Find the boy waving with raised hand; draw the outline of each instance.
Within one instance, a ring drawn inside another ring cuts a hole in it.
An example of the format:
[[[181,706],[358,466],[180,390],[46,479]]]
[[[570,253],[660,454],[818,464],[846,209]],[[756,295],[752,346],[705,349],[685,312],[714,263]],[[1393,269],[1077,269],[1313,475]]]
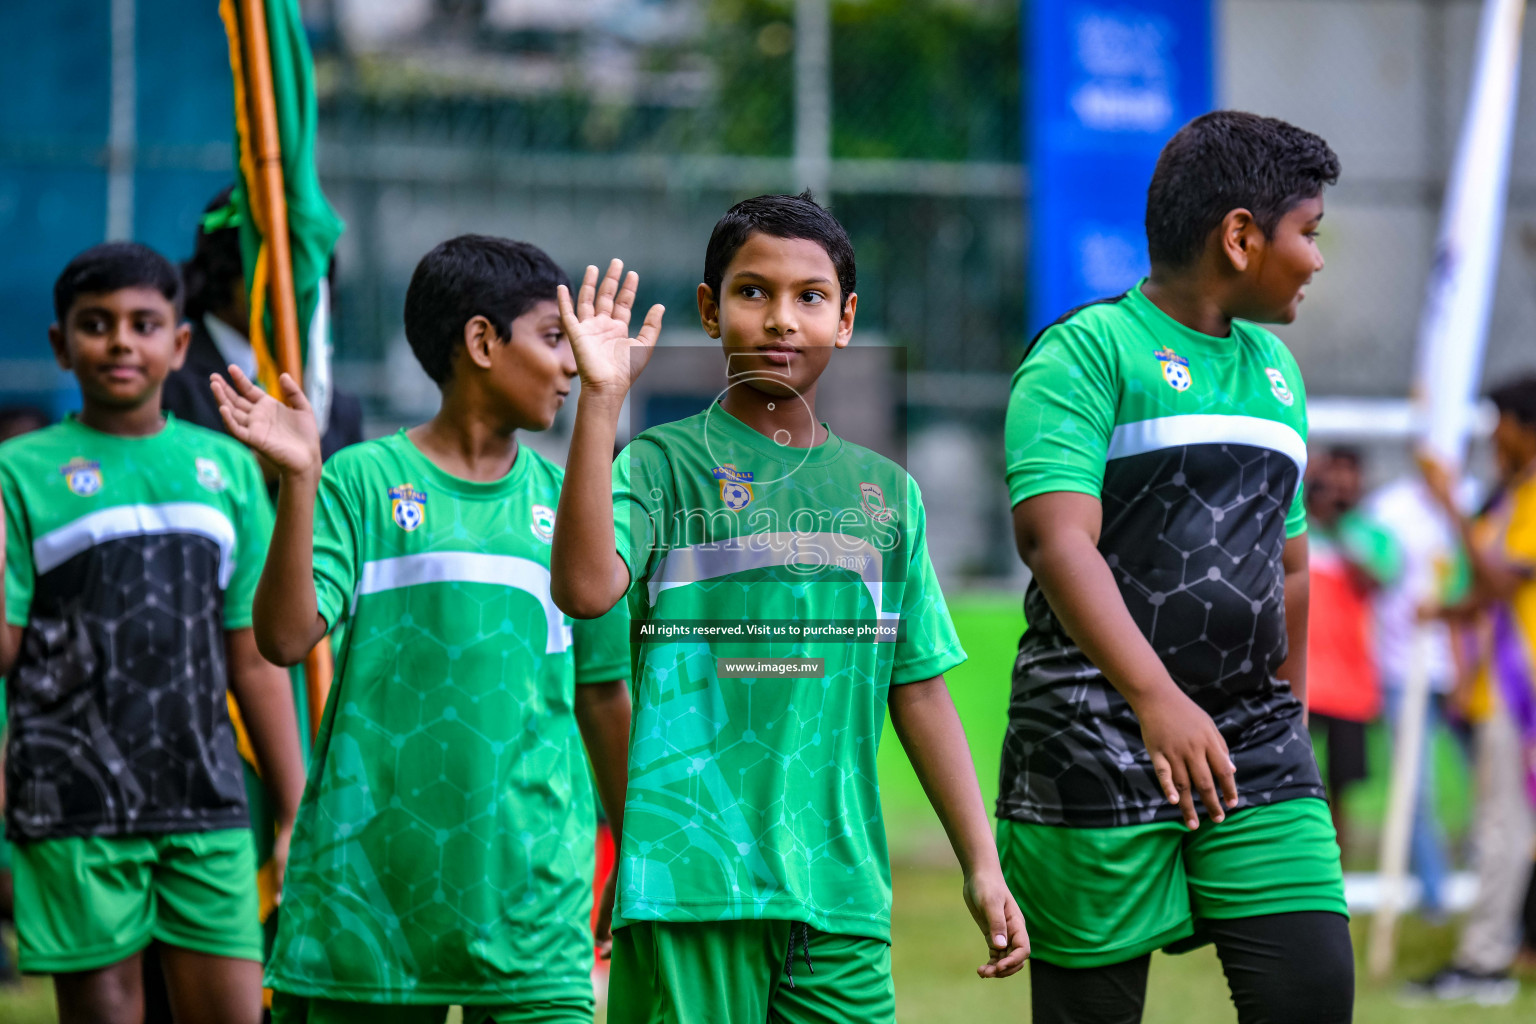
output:
[[[213,384],[229,429],[277,465],[281,481],[274,540],[254,603],[257,640],[274,660],[294,664],[325,634],[334,630],[337,667],[297,824],[278,935],[267,972],[276,1024],[441,1023],[452,1004],[462,1004],[466,1024],[589,1024],[593,1017],[591,908],[595,818],[593,782],[620,837],[629,715],[627,621],[623,612],[571,624],[550,599],[548,564],[561,470],[517,439],[518,431],[549,428],[576,370],[554,300],[566,276],[541,249],[508,239],[471,235],[445,241],[421,259],[406,295],[405,331],[414,353],[441,390],[442,406],[425,424],[342,450],[321,468],[319,436],[301,390],[285,376],[281,403],[235,371]],[[597,919],[598,942],[607,945],[606,908]]]
[[[601,281],[590,267],[574,304],[562,293],[562,315],[583,383],[551,563],[555,601],[576,617],[601,615],[627,595],[636,626],[633,730],[609,1004],[610,1022],[894,1021],[890,956],[890,876],[874,760],[887,710],[965,871],[964,897],[989,946],[981,977],[1004,977],[1020,970],[1029,951],[1024,923],[1002,877],[966,740],[941,674],[965,660],[928,559],[922,496],[902,467],[833,433],[816,415],[817,384],[831,356],[850,342],[857,302],[852,248],[840,224],[808,196],[758,196],[729,209],[711,236],[697,302],[704,331],[724,345],[727,381],[721,399],[696,415],[645,430],[611,463],[623,397],[652,355],[663,311],[653,306],[633,341],[627,336],[637,281],[615,260]],[[864,636],[809,635],[817,627],[865,629]],[[768,641],[751,637],[758,628],[787,630]]]

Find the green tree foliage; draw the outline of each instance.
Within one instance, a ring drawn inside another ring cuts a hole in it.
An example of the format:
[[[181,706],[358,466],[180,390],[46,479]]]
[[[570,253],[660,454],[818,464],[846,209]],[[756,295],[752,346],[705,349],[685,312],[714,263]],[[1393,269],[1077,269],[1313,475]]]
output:
[[[1019,4],[1003,0],[837,0],[833,4],[833,155],[840,158],[1018,161],[1020,153]],[[712,140],[724,153],[783,156],[792,150],[794,115],[793,0],[710,0],[705,51],[718,76]]]

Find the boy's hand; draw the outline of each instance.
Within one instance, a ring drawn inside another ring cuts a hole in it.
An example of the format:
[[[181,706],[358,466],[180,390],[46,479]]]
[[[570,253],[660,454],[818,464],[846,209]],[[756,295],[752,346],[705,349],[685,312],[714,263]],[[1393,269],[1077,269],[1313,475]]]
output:
[[[1140,721],[1143,739],[1161,787],[1169,803],[1181,805],[1185,825],[1193,831],[1200,826],[1194,803],[1194,793],[1199,793],[1214,823],[1224,821],[1226,809],[1235,807],[1238,801],[1234,766],[1226,743],[1210,716],[1181,691],[1175,687],[1162,691],[1157,700],[1133,709]],[[1218,785],[1226,804],[1217,795]]]
[[[280,402],[253,383],[238,367],[231,365],[229,369],[230,381],[217,374],[211,375],[211,386],[219,405],[221,416],[233,436],[269,460],[285,475],[300,475],[317,472],[321,464],[320,435],[311,408],[298,384],[286,372],[278,378],[284,400]]]
[[[596,951],[599,958],[606,960],[611,957],[613,941],[611,924],[616,895],[617,865],[610,872],[599,901],[597,918],[594,925],[594,937],[596,941]]]
[[[978,977],[986,978],[1003,978],[1019,972],[1030,954],[1030,944],[1022,914],[999,869],[993,868],[968,876],[965,881],[963,891],[967,907],[986,938],[989,951],[989,962],[977,968]]]
[[[658,304],[650,308],[636,337],[630,338],[629,327],[639,277],[634,271],[624,276],[622,260],[613,259],[599,287],[596,266],[587,266],[574,307],[568,289],[560,285],[557,297],[563,327],[570,341],[577,364],[583,393],[604,394],[620,398],[627,393],[647,363],[660,331],[664,307]]]
[[[277,825],[275,832],[271,856],[272,873],[275,886],[277,903],[281,903],[282,889],[293,832],[293,823]]]

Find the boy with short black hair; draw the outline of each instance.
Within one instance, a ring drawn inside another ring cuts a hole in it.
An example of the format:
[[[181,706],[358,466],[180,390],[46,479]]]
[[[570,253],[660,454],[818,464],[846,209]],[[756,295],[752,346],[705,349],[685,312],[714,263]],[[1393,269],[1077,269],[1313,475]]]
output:
[[[554,299],[566,276],[540,249],[506,239],[469,235],[443,242],[419,261],[405,299],[406,338],[443,395],[440,411],[426,424],[341,450],[322,467],[316,425],[300,388],[283,376],[284,403],[265,394],[235,367],[213,383],[229,430],[277,465],[281,480],[272,549],[257,592],[255,624],[261,646],[278,664],[296,664],[321,637],[334,630],[337,671],[312,760],[268,976],[276,1023],[443,1022],[450,1004],[463,1004],[468,1024],[589,1024],[593,1016],[591,920],[595,815],[583,739],[615,834],[621,834],[629,721],[627,616],[572,625],[550,599],[549,554],[562,472],[515,436],[551,426],[576,370]],[[597,925],[606,943],[611,884]]]
[[[1029,950],[1023,922],[1002,878],[965,737],[941,674],[965,661],[928,558],[922,496],[900,465],[838,437],[816,418],[817,383],[834,351],[850,343],[857,303],[853,250],[840,224],[807,195],[746,199],[721,218],[709,242],[697,302],[705,332],[724,344],[728,384],[719,403],[692,417],[645,430],[612,462],[619,409],[657,340],[662,310],[654,306],[633,342],[628,327],[638,280],[615,259],[601,284],[589,266],[574,308],[563,290],[560,306],[583,379],[552,563],[555,600],[577,616],[601,615],[627,595],[637,623],[875,624],[900,629],[882,640],[745,642],[637,639],[634,687],[636,705],[609,1006],[612,1023],[894,1021],[889,941],[891,885],[874,760],[887,710],[965,870],[964,898],[990,947],[983,978],[1019,971]],[[816,660],[795,678],[751,668],[763,657]]]
[[[5,626],[0,629],[0,672],[7,676],[10,729],[6,762],[7,836],[15,842],[17,916],[22,969],[52,975],[63,1022],[137,1021],[144,1014],[140,953],[157,940],[177,1021],[250,1022],[260,1020],[262,938],[257,917],[253,843],[227,693],[235,697],[276,808],[279,876],[303,780],[288,676],[259,656],[250,626],[251,598],[271,530],[271,512],[256,460],[231,439],[161,414],[161,385],[184,356],[189,332],[180,322],[178,275],[163,257],[142,245],[109,242],[79,254],[58,277],[50,339],[58,363],[80,381],[81,413],[0,446],[0,481],[5,501]]]
[[[1301,490],[1308,430],[1301,376],[1283,342],[1253,322],[1291,323],[1305,286],[1324,263],[1316,244],[1324,186],[1338,179],[1339,161],[1321,138],[1281,121],[1220,110],[1189,122],[1165,147],[1151,179],[1145,215],[1152,274],[1126,293],[1072,310],[1033,339],[1014,378],[1006,424],[1007,471],[1018,550],[1033,572],[1013,686],[997,810],[1001,859],[1035,932],[1032,997],[1038,1024],[1139,1020],[1151,950],[1215,941],[1241,1020],[1323,1024],[1351,1018],[1353,964],[1337,844],[1305,724],[1307,545]]]

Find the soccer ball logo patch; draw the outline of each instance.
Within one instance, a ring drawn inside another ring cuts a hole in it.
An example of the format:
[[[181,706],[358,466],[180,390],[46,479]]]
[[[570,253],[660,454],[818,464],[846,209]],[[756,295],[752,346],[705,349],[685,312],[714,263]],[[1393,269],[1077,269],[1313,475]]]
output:
[[[861,482],[859,486],[861,497],[861,507],[871,519],[882,523],[889,522],[893,517],[893,513],[886,504],[882,489],[876,484],[868,482]]]
[[[427,494],[415,489],[412,485],[406,484],[389,490],[388,495],[391,500],[393,522],[403,530],[413,532],[423,524],[425,512],[424,507],[427,500]]]
[[[547,543],[552,541],[555,514],[553,510],[546,506],[540,505],[533,505],[531,531],[541,540]]]
[[[195,461],[197,481],[206,489],[215,494],[226,490],[227,484],[217,463],[211,459],[198,457]]]
[[[1273,395],[1286,406],[1291,406],[1294,402],[1294,395],[1288,388],[1282,374],[1275,368],[1266,368],[1265,373],[1271,384],[1271,390]]]
[[[754,473],[738,470],[733,464],[723,464],[712,469],[713,476],[719,481],[721,498],[726,507],[734,511],[739,511],[747,506],[753,499],[752,481]]]
[[[1188,390],[1193,383],[1187,358],[1178,355],[1170,348],[1165,348],[1154,354],[1162,365],[1162,373],[1165,380],[1175,391],[1182,392]]]
[[[59,469],[60,473],[65,476],[66,483],[71,492],[82,497],[90,497],[102,488],[102,476],[98,461],[75,457]]]

